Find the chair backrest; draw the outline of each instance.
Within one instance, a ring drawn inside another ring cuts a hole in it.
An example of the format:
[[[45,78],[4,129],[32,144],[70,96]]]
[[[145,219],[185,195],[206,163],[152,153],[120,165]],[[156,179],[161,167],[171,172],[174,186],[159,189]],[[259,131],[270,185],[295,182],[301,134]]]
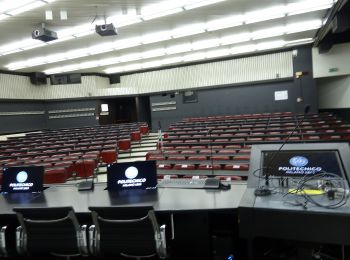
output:
[[[74,211],[72,207],[60,207],[56,208],[14,208],[19,222],[20,226],[17,230],[16,244],[18,253],[30,255],[41,255],[48,254],[70,256],[85,254],[87,250],[86,225],[85,228],[80,227]]]
[[[95,255],[119,255],[138,258],[147,257],[158,254],[158,257],[165,258],[166,256],[165,231],[159,227],[154,211],[152,207],[91,207],[89,208],[92,212],[92,217],[95,228],[94,241],[90,241],[90,248]]]

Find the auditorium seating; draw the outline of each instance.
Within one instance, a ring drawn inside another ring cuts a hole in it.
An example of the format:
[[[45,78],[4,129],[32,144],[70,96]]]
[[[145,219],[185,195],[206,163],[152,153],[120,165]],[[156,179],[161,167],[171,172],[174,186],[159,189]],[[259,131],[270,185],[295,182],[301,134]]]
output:
[[[41,165],[45,167],[45,183],[54,183],[65,182],[68,178],[77,177],[83,178],[93,176],[95,169],[100,163],[105,164],[116,162],[118,152],[130,152],[131,148],[131,141],[140,142],[143,134],[148,134],[149,130],[146,123],[141,122],[139,123],[133,123],[113,125],[75,128],[52,130],[45,130],[40,133],[30,133],[23,137],[9,137],[8,140],[0,141],[0,167],[11,166]],[[118,142],[121,140],[128,140],[127,144]],[[80,168],[80,163],[84,166]]]
[[[350,142],[350,125],[344,122],[331,113],[309,114],[305,115],[301,114],[295,114],[288,112],[278,113],[250,114],[226,116],[218,116],[187,118],[171,125],[164,135],[162,150],[157,152],[150,152],[145,159],[153,160],[157,160],[158,173],[164,175],[168,174],[183,175],[193,170],[194,176],[198,170],[210,172],[213,169],[215,175],[247,177],[249,168],[250,152],[251,145],[255,144],[276,143],[282,143],[292,132],[299,121],[304,120],[295,130],[289,140],[289,142],[337,142],[341,141],[346,142]]]

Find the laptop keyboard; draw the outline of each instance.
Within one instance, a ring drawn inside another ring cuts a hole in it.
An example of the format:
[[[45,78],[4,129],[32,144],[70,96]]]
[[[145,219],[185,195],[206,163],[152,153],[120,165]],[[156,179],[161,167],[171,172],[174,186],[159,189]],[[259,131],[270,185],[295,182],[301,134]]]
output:
[[[159,182],[157,187],[166,188],[198,188],[198,189],[202,188],[206,188],[207,186],[208,179],[188,179],[185,178],[181,179],[165,179]]]

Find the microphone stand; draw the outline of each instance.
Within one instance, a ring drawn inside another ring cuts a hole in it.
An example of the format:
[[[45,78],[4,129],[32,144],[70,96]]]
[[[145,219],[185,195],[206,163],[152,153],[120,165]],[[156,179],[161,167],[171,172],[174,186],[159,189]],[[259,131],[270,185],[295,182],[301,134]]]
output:
[[[256,188],[254,194],[257,196],[266,196],[271,195],[271,191],[268,187],[270,182],[269,173],[269,169],[272,163],[280,152],[284,146],[286,144],[287,144],[290,138],[299,127],[304,122],[306,114],[309,112],[310,106],[311,105],[306,105],[304,110],[303,117],[302,119],[298,121],[297,125],[295,127],[289,134],[285,140],[276,152],[274,152],[270,160],[265,168],[266,169],[265,178],[265,186]]]

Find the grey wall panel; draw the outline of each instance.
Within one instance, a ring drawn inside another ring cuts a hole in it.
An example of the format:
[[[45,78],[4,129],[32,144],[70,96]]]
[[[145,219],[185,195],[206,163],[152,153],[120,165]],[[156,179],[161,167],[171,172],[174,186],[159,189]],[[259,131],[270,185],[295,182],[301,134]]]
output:
[[[36,130],[46,128],[46,123],[45,104],[42,102],[0,102],[0,113],[13,112],[17,112],[17,115],[6,116],[4,115],[0,116],[0,133],[4,133],[23,132]],[[24,114],[31,111],[42,112],[44,114],[34,114],[36,115]]]
[[[193,103],[183,104],[181,92],[172,99],[169,94],[165,96],[159,95],[154,95],[150,98],[151,103],[176,101],[176,110],[151,112],[153,130],[157,130],[158,121],[160,122],[164,131],[170,124],[187,117],[191,117],[217,115],[226,115],[252,113],[274,112],[287,111],[299,113],[303,112],[306,104],[311,105],[311,112],[316,112],[318,108],[316,87],[312,75],[312,66],[311,51],[310,47],[303,47],[298,49],[298,54],[292,60],[292,64],[294,72],[301,71],[309,73],[300,79],[268,83],[234,86],[222,88],[217,88],[201,90],[197,90],[198,98],[198,103]],[[274,101],[274,95],[275,91],[281,91],[288,90],[288,100]],[[296,101],[299,96],[303,96],[303,102]],[[248,74],[255,74],[253,73],[245,72]]]
[[[99,124],[96,118],[96,110],[99,104],[98,100],[80,100],[76,101],[64,101],[46,102],[46,108],[48,112],[47,127],[51,129],[60,128],[78,127],[85,126],[91,126]]]

